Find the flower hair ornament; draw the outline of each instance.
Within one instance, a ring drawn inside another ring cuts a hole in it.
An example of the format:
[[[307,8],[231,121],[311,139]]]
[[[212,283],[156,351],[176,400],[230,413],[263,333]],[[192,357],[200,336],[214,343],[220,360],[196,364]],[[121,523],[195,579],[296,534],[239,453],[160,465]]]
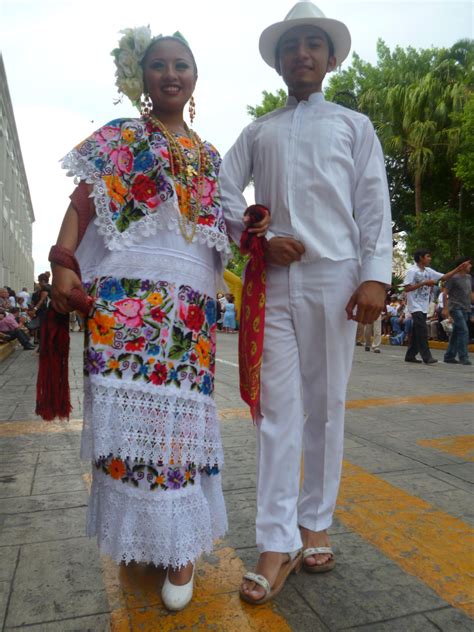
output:
[[[141,98],[144,93],[143,71],[142,63],[147,51],[152,44],[166,36],[160,35],[153,37],[149,26],[141,26],[143,27],[129,28],[120,31],[123,35],[118,43],[118,47],[111,52],[116,66],[116,70],[115,74],[118,91],[129,98],[133,105],[140,110],[142,107]],[[179,40],[190,50],[188,42],[178,30],[171,37]],[[121,102],[121,96],[116,102]]]

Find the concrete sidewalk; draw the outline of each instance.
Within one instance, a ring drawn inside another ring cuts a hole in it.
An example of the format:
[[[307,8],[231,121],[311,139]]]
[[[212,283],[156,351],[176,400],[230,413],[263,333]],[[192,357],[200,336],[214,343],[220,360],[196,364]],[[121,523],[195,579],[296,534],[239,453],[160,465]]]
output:
[[[473,566],[472,543],[472,496],[474,444],[472,431],[474,368],[440,363],[432,366],[404,364],[404,348],[384,347],[378,355],[356,348],[348,401],[344,473],[336,520],[330,532],[337,559],[336,569],[327,575],[314,576],[303,573],[291,577],[275,603],[256,608],[240,603],[237,591],[242,571],[253,568],[258,554],[254,546],[255,489],[255,436],[248,413],[238,394],[237,336],[219,334],[216,400],[221,414],[226,460],[224,487],[231,527],[225,541],[219,543],[213,555],[199,563],[195,597],[190,608],[174,616],[164,611],[158,595],[164,572],[141,565],[119,567],[97,553],[96,543],[83,536],[90,466],[79,461],[81,402],[81,335],[72,333],[71,381],[74,419],[68,424],[45,424],[34,417],[36,354],[19,349],[0,364],[0,510],[0,618],[4,630],[28,630],[32,632],[107,631],[117,632],[194,630],[225,631],[315,632],[333,630],[368,630],[376,632],[463,631],[473,630],[474,592],[468,576]],[[435,358],[442,359],[442,351],[434,351]]]

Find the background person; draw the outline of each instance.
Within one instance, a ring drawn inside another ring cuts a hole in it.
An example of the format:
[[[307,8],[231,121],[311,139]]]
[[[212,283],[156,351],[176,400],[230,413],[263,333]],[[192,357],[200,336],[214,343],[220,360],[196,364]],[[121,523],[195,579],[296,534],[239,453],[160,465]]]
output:
[[[454,263],[457,267],[464,264],[463,268],[446,281],[446,287],[448,298],[448,303],[447,310],[452,320],[452,331],[447,351],[444,356],[444,362],[449,363],[457,363],[456,356],[458,356],[460,365],[471,365],[472,363],[469,359],[468,351],[469,337],[469,330],[468,326],[471,310],[472,281],[470,273],[472,268],[471,257],[461,257]]]
[[[404,282],[404,289],[407,294],[408,310],[412,314],[413,326],[411,340],[405,356],[405,362],[422,363],[416,357],[419,352],[425,364],[433,364],[437,362],[431,354],[428,343],[427,316],[430,300],[431,287],[436,283],[447,280],[457,273],[466,268],[466,262],[445,274],[436,271],[428,267],[431,262],[431,252],[426,249],[418,249],[414,254],[415,263],[407,272]]]

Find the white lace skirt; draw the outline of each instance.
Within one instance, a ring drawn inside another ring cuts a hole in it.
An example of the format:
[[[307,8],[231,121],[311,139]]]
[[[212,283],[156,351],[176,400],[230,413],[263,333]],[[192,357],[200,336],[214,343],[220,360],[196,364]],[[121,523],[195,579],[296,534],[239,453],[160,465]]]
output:
[[[96,305],[88,320],[85,345],[84,416],[81,457],[92,460],[93,480],[87,520],[87,534],[97,536],[101,552],[109,555],[117,562],[137,561],[177,567],[193,562],[203,553],[211,551],[213,540],[224,535],[227,525],[220,475],[223,457],[217,412],[212,396],[214,385],[216,312],[214,268],[210,265],[208,248],[203,256],[184,257],[168,249],[158,252],[110,253],[100,267],[101,276],[88,276],[87,288]],[[125,263],[134,262],[132,275]]]
[[[179,567],[196,560],[204,553],[211,553],[214,539],[222,537],[228,528],[221,483],[221,474],[198,473],[193,485],[176,490],[146,489],[131,486],[114,479],[100,471],[93,464],[93,482],[87,517],[87,535],[97,536],[100,551],[112,557],[117,563],[133,561],[151,563],[158,565]]]

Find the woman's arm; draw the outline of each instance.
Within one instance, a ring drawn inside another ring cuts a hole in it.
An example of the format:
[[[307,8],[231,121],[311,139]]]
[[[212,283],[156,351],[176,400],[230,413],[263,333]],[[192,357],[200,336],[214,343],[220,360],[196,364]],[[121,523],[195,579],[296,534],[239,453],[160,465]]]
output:
[[[81,281],[75,272],[62,266],[53,263],[52,268],[53,276],[51,294],[52,305],[55,310],[61,313],[67,313],[71,311],[68,300],[71,290],[75,288],[81,289],[82,285]],[[70,203],[63,220],[56,244],[74,252],[77,247],[79,239],[79,216],[74,206]]]

